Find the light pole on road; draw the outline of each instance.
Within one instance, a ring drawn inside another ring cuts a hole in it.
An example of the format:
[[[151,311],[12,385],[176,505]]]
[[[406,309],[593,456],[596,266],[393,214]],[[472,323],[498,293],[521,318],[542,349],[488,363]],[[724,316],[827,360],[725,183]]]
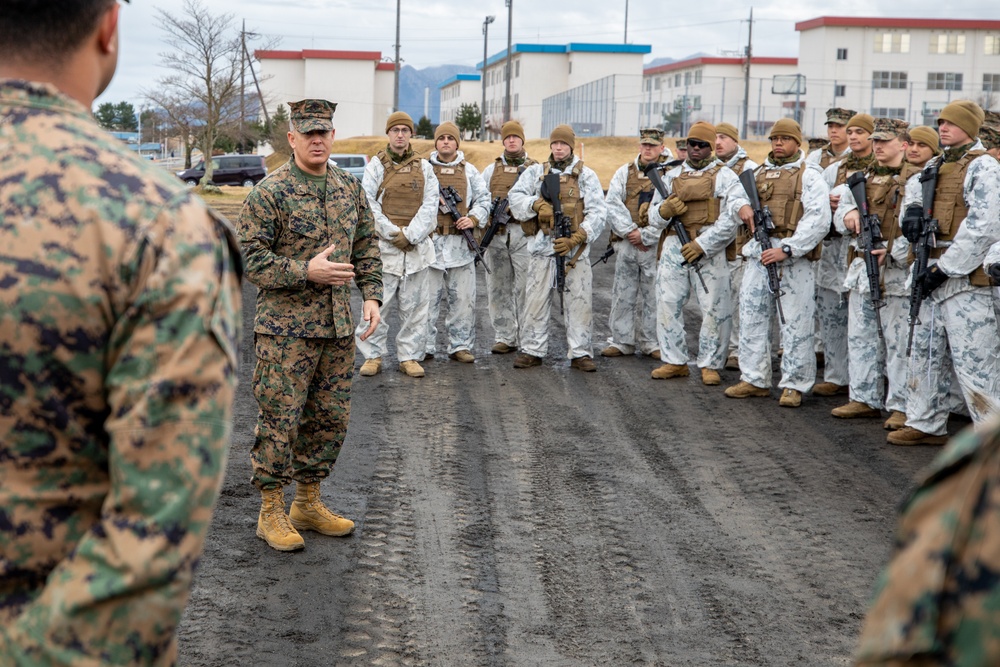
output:
[[[483,141],[485,136],[486,90],[486,76],[488,40],[488,25],[495,21],[495,16],[491,15],[485,17],[483,25],[484,45],[484,53],[481,79],[482,83],[482,100],[480,109],[481,119],[479,140]]]

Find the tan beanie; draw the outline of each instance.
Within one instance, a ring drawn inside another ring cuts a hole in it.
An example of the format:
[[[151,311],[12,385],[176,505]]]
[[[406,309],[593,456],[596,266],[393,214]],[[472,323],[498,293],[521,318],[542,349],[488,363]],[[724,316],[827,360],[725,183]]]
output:
[[[793,118],[782,118],[773,124],[767,138],[771,139],[777,136],[786,136],[792,138],[801,146],[803,140],[800,126]]]
[[[698,121],[689,128],[687,135],[689,141],[692,139],[703,141],[714,147],[717,131],[715,126],[705,121]]]
[[[949,103],[941,112],[938,119],[938,125],[943,120],[949,121],[960,128],[973,140],[977,137],[985,118],[985,113],[976,103],[970,100],[959,100]]]
[[[438,125],[434,133],[434,138],[435,142],[444,135],[449,135],[455,138],[456,143],[460,145],[461,135],[459,128],[453,123],[449,121],[447,121]]]
[[[723,122],[716,125],[715,127],[717,133],[727,136],[731,138],[738,143],[739,141],[739,134],[736,127],[728,123]]]
[[[525,137],[523,127],[518,121],[510,120],[503,124],[501,134],[501,140],[503,140],[510,136],[518,136],[524,143]]]
[[[917,142],[925,144],[933,150],[935,155],[940,154],[941,150],[939,146],[939,137],[936,131],[932,128],[928,126],[918,126],[908,130],[909,137],[911,142]]]
[[[412,119],[406,112],[398,111],[393,113],[388,117],[385,128],[386,134],[393,127],[399,125],[406,125],[411,131],[411,133],[415,132],[415,127]]]
[[[564,124],[562,124],[555,127],[550,134],[550,145],[557,141],[562,142],[574,149],[576,140],[575,133],[571,126]]]
[[[858,113],[851,117],[847,124],[847,128],[856,127],[863,129],[869,134],[874,133],[874,117],[865,113]]]

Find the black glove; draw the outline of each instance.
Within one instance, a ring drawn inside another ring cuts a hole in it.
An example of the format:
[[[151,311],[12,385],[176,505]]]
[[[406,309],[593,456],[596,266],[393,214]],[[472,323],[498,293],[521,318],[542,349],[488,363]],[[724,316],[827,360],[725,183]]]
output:
[[[1000,263],[994,263],[989,265],[986,271],[990,278],[994,286],[1000,286]]]
[[[914,244],[918,242],[923,226],[923,207],[919,204],[910,204],[905,211],[902,220],[902,232],[909,242]]]
[[[932,292],[948,279],[948,275],[941,271],[937,265],[935,264],[923,272],[918,278],[920,282],[923,295],[925,299],[930,296]]]

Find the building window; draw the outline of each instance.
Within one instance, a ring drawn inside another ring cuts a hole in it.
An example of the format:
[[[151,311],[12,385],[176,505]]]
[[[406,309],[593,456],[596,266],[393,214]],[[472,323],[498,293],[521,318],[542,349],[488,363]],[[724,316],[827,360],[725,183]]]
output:
[[[874,42],[874,51],[877,53],[908,53],[910,44],[910,35],[907,33],[881,33],[875,35]]]
[[[901,119],[906,117],[906,108],[901,108],[876,107],[872,109],[871,115],[882,118],[892,118]]]
[[[996,92],[1000,92],[1000,74],[983,74],[983,92],[991,93]]]
[[[873,87],[880,89],[907,89],[907,72],[873,71]]]
[[[515,93],[513,99],[513,110],[517,112],[519,105],[519,94]]]
[[[836,59],[840,61],[847,61],[847,48],[837,48]]]
[[[661,80],[660,78],[656,78],[654,82],[654,89],[656,90],[660,90],[661,88]]]
[[[938,34],[931,36],[929,51],[932,54],[965,54],[965,35],[957,34]]]
[[[691,84],[692,78],[692,74],[690,71],[684,73],[684,83],[686,86]]]
[[[702,78],[703,74],[702,70],[697,70],[694,74],[694,83],[697,84],[701,84],[702,82]]]
[[[984,55],[1000,55],[1000,36],[986,36],[984,40]]]
[[[691,108],[695,110],[701,110],[702,108],[701,95],[697,95],[695,96],[691,96]]]
[[[841,84],[839,85],[835,85],[834,90],[834,97],[844,97],[846,93],[846,85]]]
[[[658,101],[653,103],[653,113],[655,114],[659,114],[660,112],[660,104]]]
[[[681,73],[680,75],[679,73],[675,75],[674,87],[679,87],[681,84]]]
[[[963,74],[950,72],[944,73],[932,73],[928,73],[928,79],[927,90],[943,90],[962,91]]]

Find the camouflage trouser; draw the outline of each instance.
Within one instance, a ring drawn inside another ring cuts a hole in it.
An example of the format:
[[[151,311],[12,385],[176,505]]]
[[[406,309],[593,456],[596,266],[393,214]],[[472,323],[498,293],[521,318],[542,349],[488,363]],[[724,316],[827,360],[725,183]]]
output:
[[[474,262],[462,266],[449,268],[445,270],[430,268],[428,272],[429,307],[426,352],[433,355],[436,351],[437,327],[441,303],[447,293],[447,314],[445,318],[445,325],[448,338],[447,353],[450,354],[460,350],[472,351],[475,345],[476,301],[476,272]]]
[[[701,308],[702,320],[699,337],[699,349],[696,362],[700,368],[722,369],[725,364],[732,323],[732,313],[729,272],[724,252],[718,253],[712,257],[703,256],[699,261],[701,274],[707,288],[707,294],[693,268],[682,264],[681,245],[676,235],[668,235],[664,241],[658,265],[656,282],[657,302],[657,336],[663,363],[685,365],[689,358],[683,315],[683,308],[689,297],[694,294]]]
[[[849,384],[848,359],[848,294],[820,287],[816,287],[816,309],[819,325],[819,335],[822,341],[822,348],[824,352],[825,364],[823,377],[824,381],[844,386]]]
[[[850,399],[880,410],[883,406],[884,378],[886,359],[886,342],[879,339],[878,330],[874,309],[871,302],[870,294],[851,289],[849,297],[848,338],[849,357]],[[879,314],[884,316],[885,308]]]
[[[978,288],[971,291],[957,293],[938,304],[926,299],[921,306],[919,323],[915,326],[909,381],[910,392],[907,404],[907,425],[927,433],[938,435],[946,434],[949,406],[948,393],[952,377],[947,367],[949,355],[963,395],[975,424],[981,424],[995,411],[1000,400],[1000,335],[989,288]]]
[[[352,338],[301,338],[255,334],[256,365],[253,376],[253,392],[259,408],[254,444],[251,451],[254,484],[262,489],[288,485],[292,481],[311,483],[322,480],[329,475],[341,449],[349,423],[351,382],[354,363],[354,342]]]
[[[907,376],[909,363],[906,353],[906,340],[908,332],[908,298],[904,296],[885,295],[886,305],[882,315],[885,339],[886,373],[888,380],[888,390],[885,401],[885,410],[905,413],[908,393]],[[853,367],[850,372],[853,380],[854,374]]]
[[[488,300],[488,308],[496,342],[506,344],[512,347],[519,347],[519,314],[525,303],[525,287],[530,257],[527,247],[527,241],[519,224],[508,225],[506,234],[496,234],[486,252],[486,260],[491,272],[485,276]]]
[[[366,341],[361,341],[360,336],[367,328],[368,324],[361,320],[355,332],[358,349],[366,359],[382,357],[386,350],[386,343],[388,336],[388,310],[394,300],[398,300],[400,327],[395,340],[397,361],[420,361],[425,353],[429,304],[429,293],[427,286],[429,272],[427,268],[402,277],[387,273],[383,273],[383,300],[380,324]]]
[[[609,318],[610,337],[609,344],[627,354],[634,354],[637,341],[641,354],[648,354],[658,348],[656,333],[656,307],[655,284],[657,266],[655,250],[641,251],[626,240],[615,243],[615,267]]]
[[[529,263],[525,306],[522,317],[521,352],[538,357],[543,357],[547,354],[549,325],[553,300],[558,301],[560,295],[554,290],[555,270],[555,256],[532,255]],[[592,271],[588,257],[583,255],[572,270],[567,265],[564,320],[567,340],[567,358],[571,359],[586,356],[593,357],[592,342]]]
[[[782,377],[778,386],[808,393],[814,384],[816,375],[816,361],[814,348],[815,324],[815,271],[810,261],[804,258],[793,258],[779,264],[782,292],[781,301],[786,324],[779,327],[784,351],[781,361]],[[742,380],[759,387],[772,387],[771,357],[771,330],[776,311],[774,297],[768,290],[766,271],[758,259],[747,259],[740,297],[740,335],[739,358]]]
[[[732,356],[738,356],[739,334],[739,298],[743,277],[745,260],[741,258],[737,258],[737,260],[728,262],[730,275],[731,291],[731,302],[733,315],[728,355]]]

